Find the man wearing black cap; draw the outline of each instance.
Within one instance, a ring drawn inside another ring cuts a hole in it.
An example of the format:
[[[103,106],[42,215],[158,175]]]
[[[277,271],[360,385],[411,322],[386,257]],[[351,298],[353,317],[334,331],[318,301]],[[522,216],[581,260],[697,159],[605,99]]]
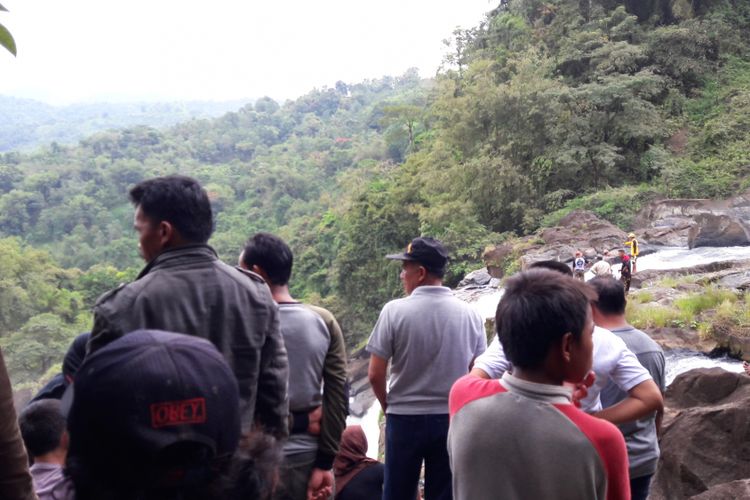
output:
[[[371,355],[368,375],[374,392],[386,414],[386,450],[384,500],[414,499],[423,459],[425,463],[425,496],[427,500],[451,498],[451,474],[446,446],[448,427],[448,397],[451,386],[460,377],[468,373],[472,360],[486,349],[486,340],[482,319],[469,305],[454,297],[450,289],[441,285],[448,261],[447,251],[439,241],[427,236],[413,239],[403,254],[392,254],[386,258],[402,261],[401,278],[407,297],[389,302],[382,310],[367,345],[367,350]],[[391,364],[389,390],[386,395],[386,376],[389,360]]]

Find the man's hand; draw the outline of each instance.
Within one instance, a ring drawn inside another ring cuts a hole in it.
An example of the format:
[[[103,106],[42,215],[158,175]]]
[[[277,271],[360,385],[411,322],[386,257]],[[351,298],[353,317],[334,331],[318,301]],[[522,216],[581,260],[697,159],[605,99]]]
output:
[[[386,375],[387,374],[388,360],[371,353],[368,371],[368,378],[374,393],[379,402],[384,413],[386,412],[387,406]]]
[[[308,482],[307,491],[307,500],[325,500],[331,496],[333,489],[333,476],[332,471],[317,468],[313,468]]]
[[[308,422],[309,420],[307,433],[316,436],[320,435],[321,430],[322,410],[322,406],[318,406],[312,410],[308,413]]]
[[[572,399],[573,404],[578,408],[582,407],[580,401],[585,398],[588,394],[588,388],[594,384],[596,377],[594,372],[590,371],[587,375],[581,382],[577,383],[573,383],[565,382],[565,386],[569,387],[573,390]]]

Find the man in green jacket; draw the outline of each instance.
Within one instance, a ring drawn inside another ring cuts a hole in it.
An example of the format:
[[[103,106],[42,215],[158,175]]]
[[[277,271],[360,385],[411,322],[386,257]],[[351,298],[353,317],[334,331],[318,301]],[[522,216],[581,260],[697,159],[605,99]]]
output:
[[[134,227],[139,236],[139,252],[148,263],[134,282],[122,286],[99,297],[94,309],[94,325],[88,351],[93,351],[121,336],[138,329],[156,329],[198,336],[210,340],[224,355],[238,381],[243,432],[257,426],[277,437],[285,437],[288,432],[288,410],[287,393],[288,365],[286,352],[279,328],[278,309],[263,279],[254,273],[235,268],[221,262],[207,242],[213,230],[213,216],[207,193],[194,179],[182,176],[168,176],[143,181],[130,190],[130,199],[135,207]]]

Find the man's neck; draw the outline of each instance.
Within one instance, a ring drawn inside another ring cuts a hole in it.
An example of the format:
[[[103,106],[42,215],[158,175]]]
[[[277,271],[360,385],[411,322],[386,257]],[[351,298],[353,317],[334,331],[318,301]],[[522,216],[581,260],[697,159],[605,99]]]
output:
[[[66,459],[67,451],[58,449],[42,455],[34,457],[34,463],[55,465],[64,466]]]
[[[276,303],[286,303],[295,302],[289,291],[288,285],[269,285],[273,298]]]
[[[513,367],[513,376],[521,380],[541,384],[562,386],[564,381],[564,377],[549,373],[543,370],[534,370],[522,369],[518,367]]]
[[[624,315],[614,315],[602,316],[600,315],[597,319],[596,325],[602,328],[609,330],[624,328],[630,326],[627,322]]]

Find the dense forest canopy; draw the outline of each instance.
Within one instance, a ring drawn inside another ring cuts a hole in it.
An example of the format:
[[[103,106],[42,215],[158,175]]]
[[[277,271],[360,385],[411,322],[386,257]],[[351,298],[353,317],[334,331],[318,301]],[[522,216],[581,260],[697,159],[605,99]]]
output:
[[[13,152],[0,155],[0,237],[11,266],[0,268],[0,341],[13,361],[15,382],[34,380],[50,366],[18,339],[44,337],[67,339],[87,328],[87,312],[99,292],[133,277],[139,265],[127,189],[144,178],[178,172],[196,177],[207,187],[217,214],[213,243],[224,260],[234,262],[247,236],[259,230],[276,232],[289,242],[296,254],[293,294],[328,307],[339,317],[351,347],[366,338],[384,301],[401,293],[397,266],[382,259],[420,233],[445,240],[452,253],[449,285],[476,266],[485,244],[528,233],[553,222],[574,208],[589,208],[626,229],[642,203],[656,196],[722,197],[747,188],[750,163],[750,4],[742,0],[655,0],[649,1],[581,0],[508,0],[497,6],[478,27],[454,32],[443,69],[431,80],[420,80],[415,70],[396,77],[315,90],[299,99],[281,104],[266,98],[216,119],[191,121],[163,130],[141,127],[95,134],[74,147],[52,144],[32,154]],[[44,293],[32,285],[44,281]]]

